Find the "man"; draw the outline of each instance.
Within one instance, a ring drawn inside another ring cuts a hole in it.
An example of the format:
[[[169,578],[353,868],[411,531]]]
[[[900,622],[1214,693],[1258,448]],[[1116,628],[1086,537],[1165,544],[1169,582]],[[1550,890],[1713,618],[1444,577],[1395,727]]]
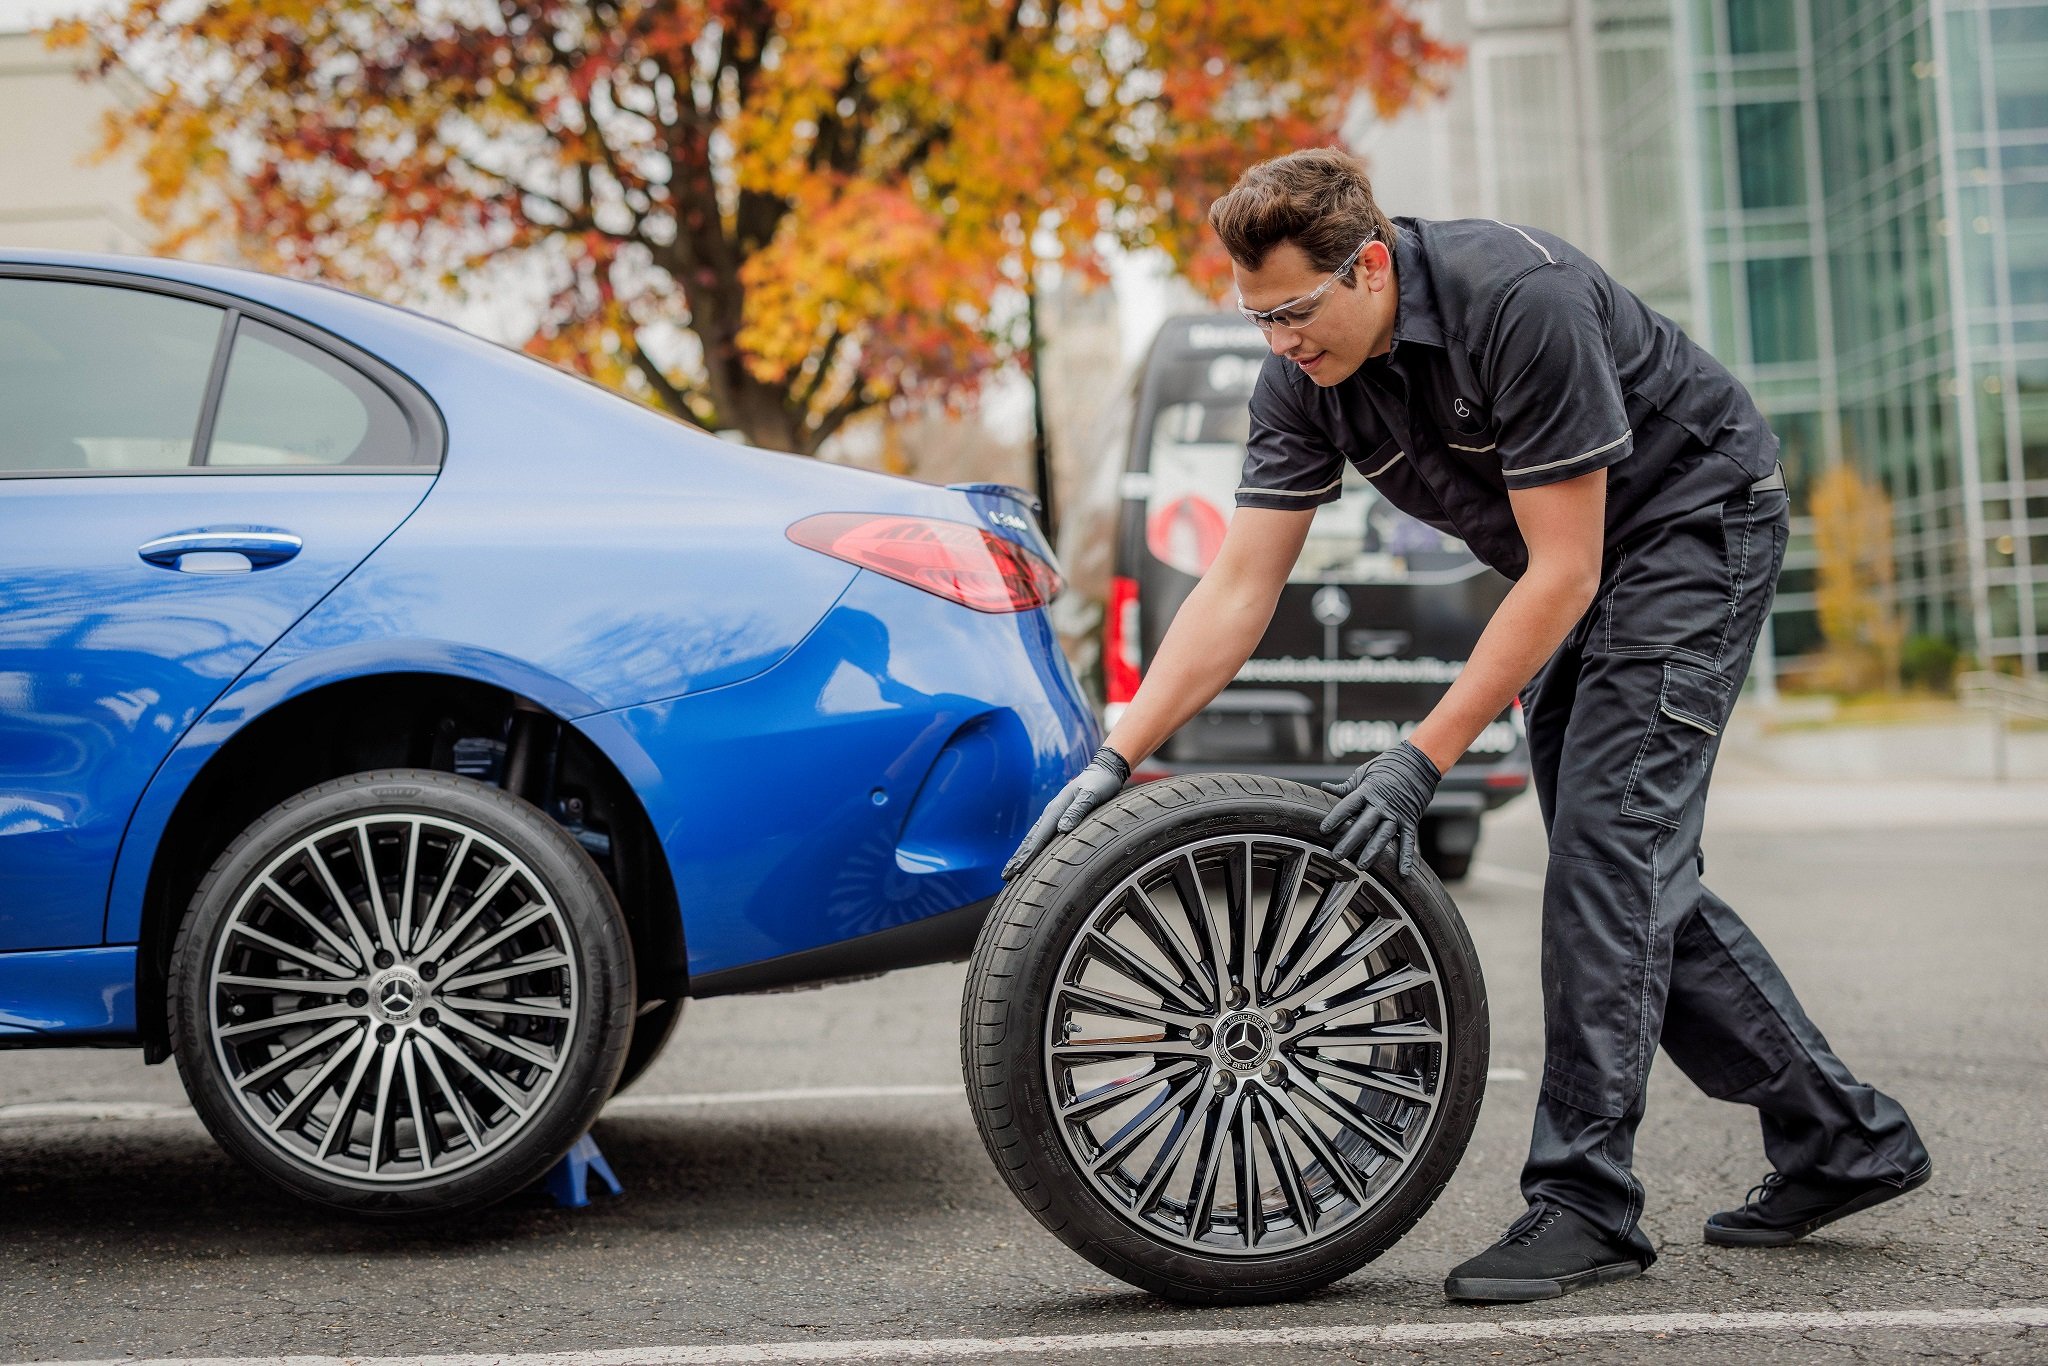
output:
[[[1542,926],[1545,1065],[1522,1188],[1528,1207],[1495,1245],[1451,1271],[1445,1293],[1457,1300],[1540,1299],[1639,1274],[1656,1256],[1638,1224],[1644,1191],[1629,1169],[1652,1057],[1659,1043],[1706,1094],[1756,1106],[1772,1171],[1741,1205],[1706,1221],[1708,1243],[1776,1246],[1926,1182],[1930,1160],[1900,1105],[1852,1076],[1805,1014],[1773,960],[1732,910],[1703,886],[1700,842],[1707,783],[1723,726],[1767,614],[1785,546],[1788,504],[1774,437],[1744,389],[1723,367],[1576,249],[1548,233],[1489,221],[1387,220],[1355,160],[1322,148],[1255,165],[1209,215],[1232,260],[1242,311],[1271,337],[1257,387],[1238,509],[1216,562],[1177,614],[1140,689],[1091,766],[1051,803],[1004,873],[1014,877],[1057,832],[1069,831],[1232,678],[1261,638],[1317,506],[1338,497],[1347,459],[1394,505],[1464,541],[1513,584],[1453,685],[1409,739],[1332,785],[1334,853],[1367,866],[1385,852],[1412,868],[1417,825],[1441,776],[1519,691],[1549,848]]]

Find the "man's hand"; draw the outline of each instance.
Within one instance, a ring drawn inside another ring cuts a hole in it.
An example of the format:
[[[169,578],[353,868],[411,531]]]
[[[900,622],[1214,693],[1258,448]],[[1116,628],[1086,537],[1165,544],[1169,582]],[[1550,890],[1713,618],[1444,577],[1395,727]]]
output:
[[[1129,779],[1131,766],[1119,753],[1105,745],[1097,752],[1088,766],[1065,786],[1047,806],[1002,871],[1002,880],[1008,882],[1027,867],[1053,838],[1054,833],[1070,833],[1092,810],[1118,793]]]
[[[1411,875],[1415,865],[1419,823],[1442,776],[1431,760],[1412,744],[1404,742],[1360,766],[1343,782],[1320,784],[1323,790],[1342,799],[1320,825],[1325,835],[1349,823],[1332,850],[1337,857],[1367,869],[1390,843],[1399,840],[1398,868],[1404,877]]]

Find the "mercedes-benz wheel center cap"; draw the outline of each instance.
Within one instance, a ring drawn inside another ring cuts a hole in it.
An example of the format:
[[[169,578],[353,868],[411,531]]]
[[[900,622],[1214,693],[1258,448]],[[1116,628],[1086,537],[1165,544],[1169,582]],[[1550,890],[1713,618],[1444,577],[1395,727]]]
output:
[[[1049,847],[999,897],[980,935],[963,997],[962,1044],[968,1094],[989,1153],[1015,1193],[1053,1233],[1094,1264],[1151,1293],[1201,1304],[1291,1299],[1349,1274],[1391,1247],[1425,1212],[1456,1168],[1476,1121],[1487,1067],[1489,1018],[1478,960],[1458,911],[1426,866],[1403,878],[1389,856],[1367,871],[1333,858],[1318,826],[1334,801],[1316,788],[1259,776],[1204,773],[1133,787]]]

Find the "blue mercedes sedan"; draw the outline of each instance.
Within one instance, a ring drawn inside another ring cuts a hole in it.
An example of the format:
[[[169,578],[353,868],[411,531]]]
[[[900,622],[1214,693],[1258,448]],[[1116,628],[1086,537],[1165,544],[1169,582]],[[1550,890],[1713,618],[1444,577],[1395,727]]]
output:
[[[0,1046],[139,1046],[151,1062],[174,1058],[197,1110],[221,1145],[299,1197],[373,1215],[475,1208],[523,1187],[559,1160],[612,1094],[650,1064],[691,997],[778,988],[964,957],[1030,818],[1091,755],[1100,735],[1043,610],[1061,583],[1027,495],[1003,485],[926,485],[730,444],[447,324],[316,285],[172,260],[0,252]]]

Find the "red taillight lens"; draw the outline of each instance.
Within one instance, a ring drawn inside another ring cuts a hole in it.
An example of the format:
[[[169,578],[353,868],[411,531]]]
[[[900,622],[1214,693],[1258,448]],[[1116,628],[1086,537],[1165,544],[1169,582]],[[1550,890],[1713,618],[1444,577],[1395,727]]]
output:
[[[786,534],[794,542],[895,579],[979,611],[994,613],[1018,612],[1045,605],[1060,593],[1064,583],[1050,565],[1031,551],[979,527],[940,519],[860,513],[830,513],[813,515],[789,527]]]
[[[1141,680],[1139,660],[1138,586],[1133,578],[1117,576],[1112,578],[1107,606],[1104,646],[1105,703],[1128,703],[1134,698]]]

